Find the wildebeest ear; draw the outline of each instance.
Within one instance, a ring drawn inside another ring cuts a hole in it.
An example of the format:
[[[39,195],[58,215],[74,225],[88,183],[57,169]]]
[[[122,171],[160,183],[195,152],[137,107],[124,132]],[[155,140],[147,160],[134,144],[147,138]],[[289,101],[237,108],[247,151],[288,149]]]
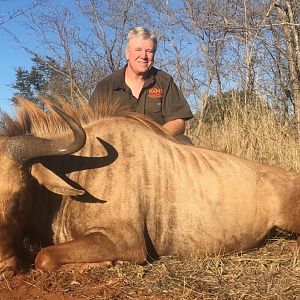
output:
[[[74,188],[67,183],[61,178],[53,172],[45,167],[40,163],[37,163],[32,166],[31,171],[31,175],[42,185],[50,191],[57,194],[69,196],[76,196],[81,195],[85,193],[85,191]]]

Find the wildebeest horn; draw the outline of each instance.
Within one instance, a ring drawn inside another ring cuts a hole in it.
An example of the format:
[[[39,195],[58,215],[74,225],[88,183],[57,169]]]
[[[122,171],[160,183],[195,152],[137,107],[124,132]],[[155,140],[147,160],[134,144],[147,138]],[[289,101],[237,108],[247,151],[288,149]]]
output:
[[[34,136],[27,135],[23,136],[11,137],[7,143],[7,150],[10,155],[15,162],[20,163],[26,162],[30,159],[45,156],[61,155],[65,155],[73,153],[81,149],[85,145],[86,139],[86,134],[83,128],[72,118],[62,111],[56,107],[52,106],[52,109],[63,119],[73,132],[73,137],[74,139],[72,143],[66,141],[61,139],[59,140],[51,140]]]

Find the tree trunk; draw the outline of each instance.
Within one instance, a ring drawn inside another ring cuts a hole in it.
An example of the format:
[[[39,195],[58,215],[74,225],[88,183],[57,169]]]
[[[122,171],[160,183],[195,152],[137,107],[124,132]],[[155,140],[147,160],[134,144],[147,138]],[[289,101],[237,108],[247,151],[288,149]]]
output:
[[[300,128],[300,59],[299,32],[296,28],[295,23],[295,14],[298,12],[294,8],[292,0],[285,0],[284,2],[285,6],[283,7],[280,3],[280,1],[274,1],[278,11],[280,21],[282,24],[283,32],[286,42],[286,56],[288,64],[289,75],[290,81],[290,87],[293,100],[294,108],[295,112],[295,116]]]

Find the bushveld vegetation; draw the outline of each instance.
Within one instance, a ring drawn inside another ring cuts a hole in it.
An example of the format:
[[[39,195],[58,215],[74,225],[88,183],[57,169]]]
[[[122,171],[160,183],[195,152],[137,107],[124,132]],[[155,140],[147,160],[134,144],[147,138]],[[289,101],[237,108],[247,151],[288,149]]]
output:
[[[215,105],[212,109],[207,110],[207,115],[203,114],[202,119],[191,120],[188,132],[196,145],[203,146],[211,149],[225,152],[236,155],[249,160],[267,164],[280,166],[286,169],[300,172],[300,158],[299,135],[297,123],[294,117],[284,117],[272,110],[268,104],[258,99],[254,99],[249,95],[245,102],[244,94],[239,93],[232,91],[218,101],[222,102],[219,107]]]

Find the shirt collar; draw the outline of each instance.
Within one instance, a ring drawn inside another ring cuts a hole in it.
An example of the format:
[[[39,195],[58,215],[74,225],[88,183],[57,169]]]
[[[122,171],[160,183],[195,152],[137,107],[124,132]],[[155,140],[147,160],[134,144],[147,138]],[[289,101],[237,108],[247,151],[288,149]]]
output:
[[[126,89],[125,78],[125,72],[127,65],[127,63],[123,68],[117,71],[116,72],[116,77],[113,88],[115,89],[113,90],[124,89],[124,90]],[[144,86],[148,86],[153,83],[155,82],[155,74],[157,73],[157,69],[153,67],[150,70],[145,82]]]

